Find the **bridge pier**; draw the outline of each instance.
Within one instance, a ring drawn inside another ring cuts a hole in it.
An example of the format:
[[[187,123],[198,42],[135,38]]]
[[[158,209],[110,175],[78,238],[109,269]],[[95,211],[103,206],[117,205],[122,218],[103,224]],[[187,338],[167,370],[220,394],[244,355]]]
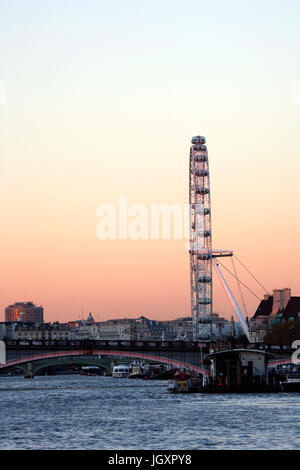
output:
[[[0,364],[5,364],[6,362],[6,346],[5,342],[1,340],[0,343]]]
[[[27,364],[26,371],[24,377],[24,378],[28,378],[33,379],[34,377],[33,373],[32,362],[28,362]]]

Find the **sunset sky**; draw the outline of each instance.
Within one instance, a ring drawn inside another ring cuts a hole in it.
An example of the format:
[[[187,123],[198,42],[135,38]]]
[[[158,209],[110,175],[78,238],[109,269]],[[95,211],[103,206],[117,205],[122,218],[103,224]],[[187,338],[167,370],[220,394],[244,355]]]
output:
[[[211,173],[213,247],[233,250],[267,289],[290,287],[293,295],[300,295],[299,250],[300,228],[299,207],[300,185],[300,0],[211,1],[189,0],[138,1],[66,0],[2,0],[0,4],[0,77],[3,94],[0,106],[1,281],[0,286],[0,321],[4,321],[4,306],[17,301],[31,301],[45,308],[45,321],[75,320],[91,311],[97,321],[120,317],[136,317],[142,314],[152,319],[163,320],[190,315],[189,257],[184,240],[98,240],[96,208],[103,203],[117,204],[119,196],[126,195],[129,204],[188,203],[189,139],[194,135],[206,135]],[[230,318],[233,312],[216,278],[214,285],[214,311]],[[244,271],[239,270],[241,279],[261,297],[265,293]],[[254,314],[259,301],[245,290],[248,315]],[[236,295],[236,282],[223,272]],[[231,261],[225,263],[232,270]]]

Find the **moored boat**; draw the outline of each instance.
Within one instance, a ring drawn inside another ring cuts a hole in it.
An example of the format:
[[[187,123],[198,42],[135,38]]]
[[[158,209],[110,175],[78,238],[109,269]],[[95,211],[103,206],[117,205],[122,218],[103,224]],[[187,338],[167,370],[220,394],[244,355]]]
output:
[[[146,369],[144,363],[138,361],[134,361],[130,366],[129,371],[128,378],[133,379],[144,378],[146,375]]]
[[[89,375],[87,376],[94,375],[102,375],[102,370],[100,367],[96,366],[83,366],[81,370],[81,375]]]
[[[200,392],[203,387],[203,381],[202,376],[192,375],[182,369],[175,374],[173,380],[168,381],[168,391],[171,393],[193,393]]]
[[[286,380],[286,381],[281,384],[283,392],[300,392],[300,371],[296,371],[298,372],[292,372],[287,375]]]
[[[129,373],[129,366],[126,364],[118,364],[113,367],[112,376],[116,378],[127,378]]]

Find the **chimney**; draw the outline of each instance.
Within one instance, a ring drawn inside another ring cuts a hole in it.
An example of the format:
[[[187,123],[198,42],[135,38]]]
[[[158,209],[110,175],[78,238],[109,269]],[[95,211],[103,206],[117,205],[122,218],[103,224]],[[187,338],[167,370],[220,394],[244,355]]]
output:
[[[286,308],[288,303],[291,298],[291,290],[290,288],[286,288],[284,289],[283,290],[283,306],[284,310]]]
[[[271,314],[272,318],[273,317],[280,311],[284,310],[286,307],[291,297],[291,290],[290,288],[286,288],[284,289],[277,289],[273,290],[273,306]]]

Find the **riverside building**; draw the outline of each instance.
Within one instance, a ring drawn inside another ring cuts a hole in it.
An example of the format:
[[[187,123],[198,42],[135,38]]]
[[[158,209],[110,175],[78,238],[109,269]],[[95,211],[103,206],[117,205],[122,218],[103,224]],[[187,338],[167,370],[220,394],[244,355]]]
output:
[[[42,323],[44,320],[44,311],[42,306],[37,306],[32,302],[17,302],[11,305],[10,305],[5,308],[5,322],[25,322]]]

